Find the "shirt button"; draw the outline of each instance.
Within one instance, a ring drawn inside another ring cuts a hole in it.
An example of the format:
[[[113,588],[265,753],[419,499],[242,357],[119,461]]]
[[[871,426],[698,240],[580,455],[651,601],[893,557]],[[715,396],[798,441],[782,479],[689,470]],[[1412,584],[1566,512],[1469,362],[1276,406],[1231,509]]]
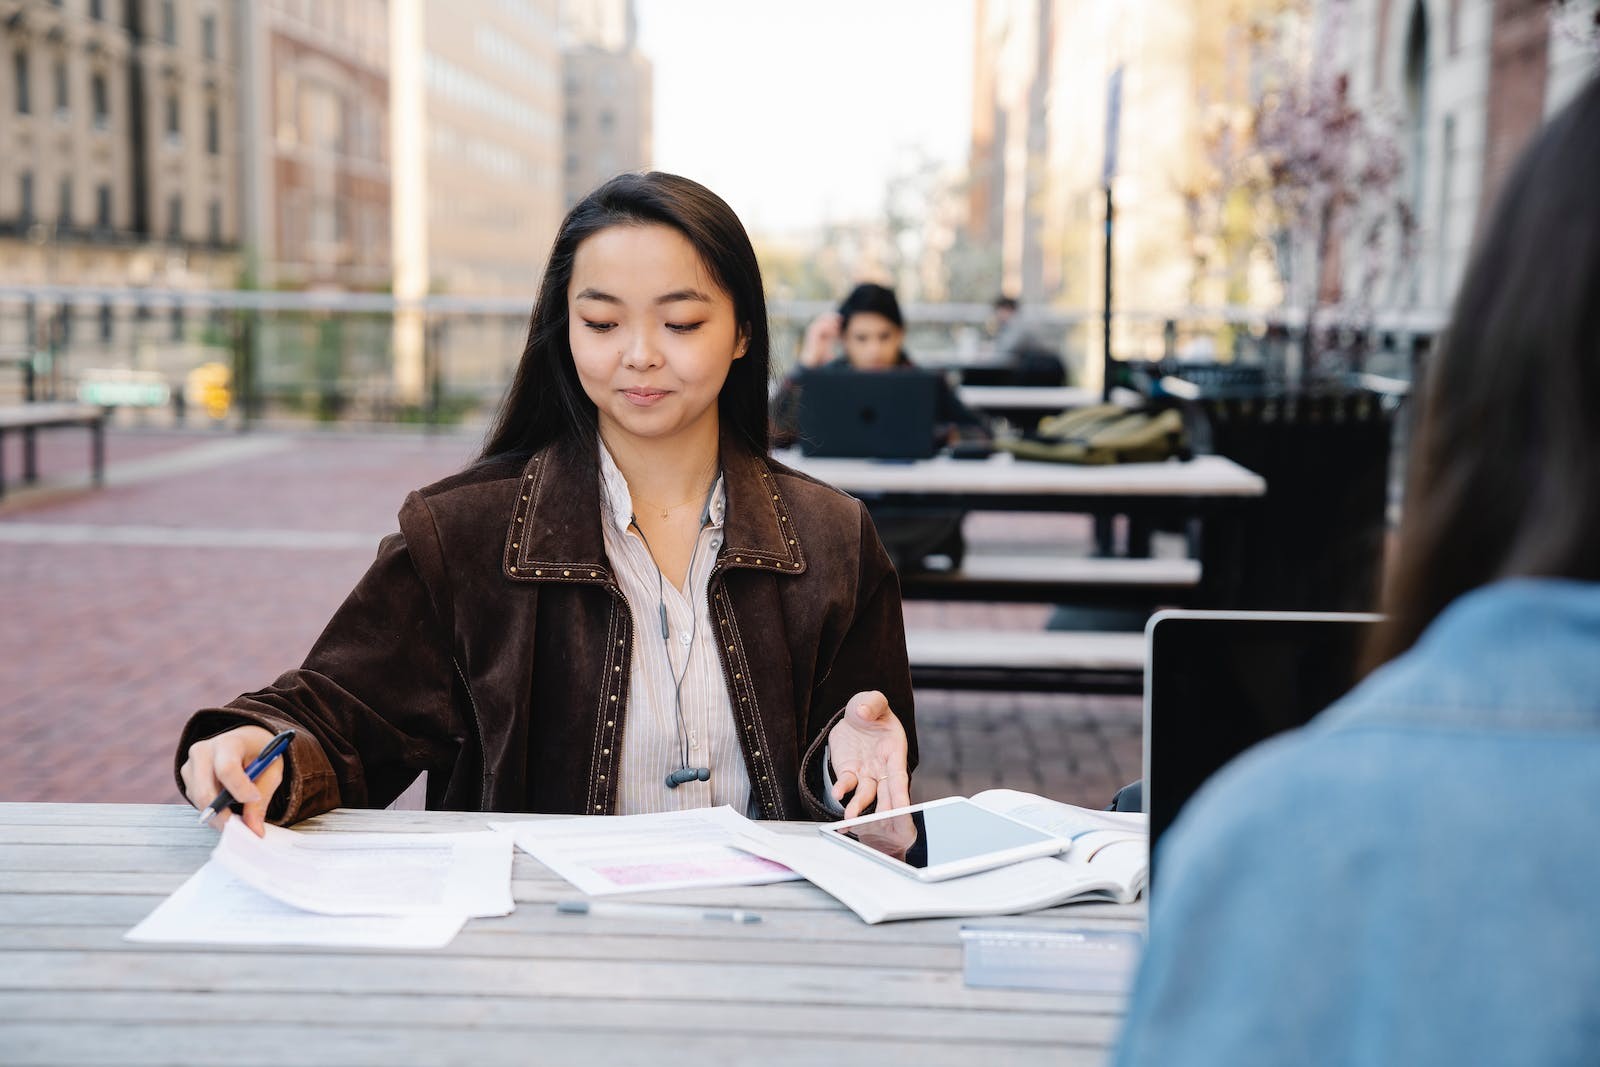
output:
[[[686,632],[681,635],[681,641],[683,645],[687,646],[691,644],[691,635]]]

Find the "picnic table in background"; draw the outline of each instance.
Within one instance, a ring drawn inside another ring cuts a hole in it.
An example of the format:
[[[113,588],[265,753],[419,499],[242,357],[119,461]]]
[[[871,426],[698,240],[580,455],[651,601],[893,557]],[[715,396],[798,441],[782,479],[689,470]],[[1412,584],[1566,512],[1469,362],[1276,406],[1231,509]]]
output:
[[[958,571],[902,574],[902,593],[909,599],[991,599],[1050,603],[1123,604],[1146,609],[1161,603],[1223,608],[1225,591],[1237,586],[1237,531],[1267,489],[1265,479],[1223,456],[1204,455],[1185,461],[1088,466],[1026,461],[1001,453],[981,459],[936,458],[906,462],[807,457],[790,451],[777,459],[855,496],[898,509],[1083,512],[1096,515],[1126,514],[1132,524],[1187,527],[1193,558],[1072,558],[1047,550],[991,558],[971,552]],[[980,630],[908,631],[914,683],[927,687],[1136,693],[1142,689],[1144,653],[1143,634],[1063,630],[1021,635]]]

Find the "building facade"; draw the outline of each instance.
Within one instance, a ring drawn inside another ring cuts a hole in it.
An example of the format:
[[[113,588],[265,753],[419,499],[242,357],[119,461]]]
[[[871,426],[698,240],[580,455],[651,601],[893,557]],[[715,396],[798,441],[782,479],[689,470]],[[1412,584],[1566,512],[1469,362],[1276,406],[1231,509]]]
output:
[[[1342,22],[1344,49],[1356,96],[1364,110],[1392,120],[1403,150],[1403,194],[1416,221],[1415,250],[1383,273],[1374,296],[1380,307],[1426,330],[1443,323],[1470,255],[1473,239],[1514,161],[1545,119],[1561,108],[1600,67],[1600,55],[1585,34],[1600,6],[1593,0],[1571,0],[1560,6],[1545,0],[1344,0],[1350,10]],[[1347,268],[1346,292],[1357,287],[1353,266]]]
[[[1097,313],[1103,296],[1108,97],[1114,71],[1121,69],[1114,177],[1114,347],[1119,355],[1159,355],[1166,342],[1159,333],[1162,318],[1256,315],[1269,309],[1335,305],[1381,325],[1428,332],[1442,323],[1484,213],[1511,163],[1542,122],[1574,94],[1597,67],[1593,0],[1304,0],[1159,0],[1117,5],[1087,0],[977,0],[973,127],[966,231],[997,250],[1004,290],[1070,312]],[[1285,86],[1305,86],[1310,116],[1334,114],[1327,87],[1341,84],[1365,132],[1350,156],[1353,171],[1365,153],[1394,153],[1399,162],[1381,188],[1353,186],[1355,205],[1325,248],[1291,231],[1284,193],[1296,177],[1259,180],[1270,153],[1285,146],[1261,144],[1263,114]],[[1097,329],[1080,338],[1091,379],[1102,347]]]
[[[593,188],[619,173],[649,168],[653,152],[653,76],[651,62],[638,50],[636,18],[632,0],[566,0],[561,9],[563,49],[564,142],[563,179],[565,204],[570,207]]]
[[[259,282],[269,287],[379,290],[390,285],[390,204],[388,11],[386,0],[343,0],[335,5],[311,0],[259,0],[247,6],[251,21],[246,30],[251,86],[241,124],[245,134],[249,245]]]
[[[12,284],[194,287],[233,284],[239,239],[238,150],[230,121],[239,101],[234,5],[215,0],[13,0],[0,4],[0,38],[7,74],[0,85],[0,276]]]
[[[424,3],[425,154],[428,269],[431,291],[472,296],[520,296],[531,300],[562,213],[562,55],[557,44],[557,0],[474,0],[468,3]]]

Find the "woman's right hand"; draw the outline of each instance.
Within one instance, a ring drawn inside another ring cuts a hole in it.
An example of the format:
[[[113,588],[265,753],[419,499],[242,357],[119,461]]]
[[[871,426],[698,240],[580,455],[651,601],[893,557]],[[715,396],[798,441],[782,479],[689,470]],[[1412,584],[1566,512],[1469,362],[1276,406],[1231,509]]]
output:
[[[836,349],[841,337],[842,321],[837,312],[827,312],[814,319],[807,327],[802,341],[799,362],[802,367],[820,367],[835,359]]]
[[[272,733],[258,726],[245,725],[190,745],[187,759],[180,771],[187,799],[199,810],[208,806],[225,786],[243,807],[243,818],[246,826],[259,837],[264,835],[266,810],[283,777],[284,759],[275,759],[253,783],[244,770],[273,738]],[[233,813],[225,807],[211,822],[219,829]]]

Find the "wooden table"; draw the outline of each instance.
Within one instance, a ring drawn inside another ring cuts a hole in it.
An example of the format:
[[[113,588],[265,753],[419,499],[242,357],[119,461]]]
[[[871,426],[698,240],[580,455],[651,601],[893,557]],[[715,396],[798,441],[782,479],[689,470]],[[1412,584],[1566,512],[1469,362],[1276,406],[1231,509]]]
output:
[[[961,925],[1043,925],[1142,929],[1143,906],[1076,905],[1022,918],[918,921],[870,926],[806,883],[631,897],[722,904],[759,910],[765,921],[757,925],[679,924],[555,914],[552,902],[580,894],[520,851],[512,869],[517,910],[506,918],[471,921],[447,948],[431,952],[136,945],[121,937],[205,862],[216,837],[185,807],[147,805],[0,804],[0,1064],[264,1064],[639,1064],[696,1063],[985,1065],[1102,1063],[1118,1028],[1124,1002],[1118,996],[969,989],[962,982]],[[338,811],[296,827],[305,830],[460,830],[481,828],[488,815],[436,812]]]
[[[1003,415],[1015,421],[1036,420],[1043,416],[1101,403],[1102,395],[1100,391],[1075,387],[962,385],[956,388],[959,399],[970,408],[987,413]]]
[[[1081,465],[1020,460],[1004,452],[975,460],[940,457],[910,462],[809,457],[792,450],[773,454],[778,461],[854,495],[932,501],[998,510],[1092,510],[1099,505],[1131,509],[1143,505],[1195,505],[1210,501],[1236,501],[1261,497],[1266,493],[1266,480],[1221,455],[1201,455],[1188,462]]]

